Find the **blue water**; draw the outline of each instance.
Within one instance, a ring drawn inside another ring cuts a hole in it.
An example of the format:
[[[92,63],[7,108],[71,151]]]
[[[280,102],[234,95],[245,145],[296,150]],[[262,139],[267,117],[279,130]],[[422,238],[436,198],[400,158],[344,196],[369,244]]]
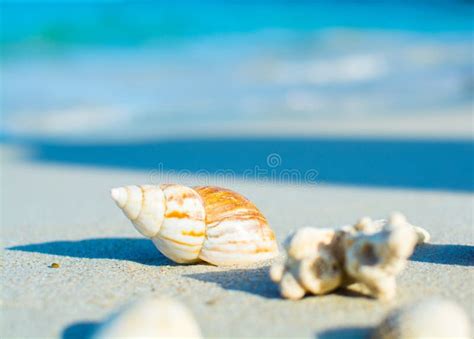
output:
[[[36,41],[52,45],[83,45],[87,44],[123,46],[134,46],[149,42],[168,42],[183,39],[192,39],[198,36],[253,32],[264,29],[278,29],[304,31],[311,31],[331,28],[397,30],[422,32],[471,31],[473,8],[469,2],[459,1],[341,1],[232,1],[227,3],[216,1],[155,1],[151,2],[115,1],[14,1],[2,3],[4,30],[2,37],[2,44],[12,48],[17,44],[25,43],[29,44],[28,49]]]
[[[448,112],[453,108],[472,104],[473,75],[472,46],[473,5],[466,1],[245,1],[128,2],[124,1],[37,1],[2,2],[2,116],[1,133],[11,136],[55,136],[73,138],[133,135],[158,135],[164,131],[186,129],[202,125],[286,121],[313,122],[318,119],[343,119],[348,115],[368,119],[373,116],[410,115],[420,112]]]

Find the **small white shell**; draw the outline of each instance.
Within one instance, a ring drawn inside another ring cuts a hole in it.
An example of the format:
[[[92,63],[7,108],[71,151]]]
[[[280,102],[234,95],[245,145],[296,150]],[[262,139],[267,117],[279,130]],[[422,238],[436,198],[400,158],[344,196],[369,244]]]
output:
[[[373,338],[382,339],[412,339],[450,337],[451,338],[471,338],[471,331],[469,318],[461,307],[452,301],[435,297],[403,306],[403,307],[392,310],[376,329]]]
[[[229,190],[209,186],[192,188],[176,184],[157,186],[129,186],[113,189],[111,193],[112,197],[141,234],[150,238],[158,249],[167,257],[178,263],[192,263],[202,260],[215,265],[247,264],[275,257],[279,253],[275,237],[265,218],[251,202],[242,196]]]
[[[160,298],[152,298],[137,302],[127,306],[118,313],[113,315],[101,325],[93,337],[95,339],[122,338],[201,338],[199,326],[190,312],[185,306],[178,302],[170,299]]]

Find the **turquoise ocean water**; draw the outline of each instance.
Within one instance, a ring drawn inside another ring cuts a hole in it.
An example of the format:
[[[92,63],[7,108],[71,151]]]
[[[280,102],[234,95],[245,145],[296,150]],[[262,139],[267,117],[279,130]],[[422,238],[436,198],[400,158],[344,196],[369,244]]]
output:
[[[473,4],[466,1],[183,1],[35,1],[1,2],[2,30],[0,45],[2,53],[2,84],[1,133],[9,137],[47,137],[92,138],[151,135],[209,124],[288,121],[313,122],[318,119],[343,119],[348,116],[366,118],[373,116],[413,115],[420,112],[438,114],[471,104],[473,86]]]

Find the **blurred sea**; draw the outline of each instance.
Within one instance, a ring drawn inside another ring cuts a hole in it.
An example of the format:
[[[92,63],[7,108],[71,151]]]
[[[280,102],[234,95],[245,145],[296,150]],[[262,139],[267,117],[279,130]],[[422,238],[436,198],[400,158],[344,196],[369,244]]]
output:
[[[473,4],[468,1],[188,1],[36,1],[1,2],[2,29],[1,42],[2,60],[1,64],[2,80],[1,135],[8,138],[38,137],[43,138],[91,139],[158,137],[184,131],[217,128],[221,126],[261,124],[271,127],[274,123],[291,121],[314,123],[317,119],[343,121],[346,117],[368,119],[372,117],[426,114],[448,114],[451,110],[472,105],[473,77]]]

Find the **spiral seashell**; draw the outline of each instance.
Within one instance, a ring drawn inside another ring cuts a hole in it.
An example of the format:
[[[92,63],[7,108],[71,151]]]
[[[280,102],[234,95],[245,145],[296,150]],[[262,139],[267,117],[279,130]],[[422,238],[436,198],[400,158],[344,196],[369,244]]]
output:
[[[111,196],[142,235],[151,239],[160,252],[172,260],[179,263],[194,263],[201,260],[216,265],[222,265],[245,264],[273,258],[279,253],[275,237],[265,218],[252,202],[235,192],[222,188],[206,186],[192,188],[186,186],[174,184],[129,186],[111,189]]]

